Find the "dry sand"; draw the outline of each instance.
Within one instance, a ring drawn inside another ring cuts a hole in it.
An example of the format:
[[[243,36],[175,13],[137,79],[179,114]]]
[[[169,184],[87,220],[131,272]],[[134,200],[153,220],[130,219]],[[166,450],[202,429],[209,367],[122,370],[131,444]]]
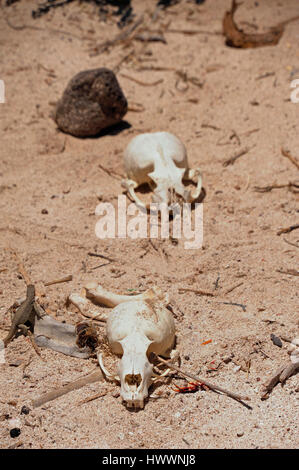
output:
[[[0,26],[1,78],[6,84],[6,103],[0,105],[1,148],[0,153],[0,238],[1,254],[0,319],[3,338],[10,323],[7,308],[26,291],[11,250],[17,250],[33,281],[39,284],[72,273],[73,281],[44,288],[46,305],[57,319],[75,324],[81,317],[75,310],[65,306],[69,293],[80,290],[86,280],[95,279],[114,292],[140,291],[157,284],[172,296],[184,317],[176,322],[178,344],[183,368],[236,392],[250,396],[251,410],[223,395],[205,391],[185,395],[173,392],[171,383],[162,383],[158,389],[166,395],[158,400],[150,400],[142,411],[129,412],[121,402],[116,384],[94,383],[33,410],[30,400],[95,369],[95,359],[81,360],[43,349],[41,361],[23,336],[9,344],[5,356],[6,362],[0,365],[0,448],[170,448],[268,448],[296,448],[298,444],[298,374],[289,378],[284,387],[277,385],[267,400],[261,401],[262,385],[288,357],[286,342],[281,349],[272,343],[270,334],[292,338],[298,334],[298,277],[281,273],[276,270],[298,269],[298,248],[285,241],[299,245],[299,230],[278,237],[278,229],[298,223],[298,195],[286,188],[258,194],[253,187],[298,180],[298,169],[280,153],[284,145],[298,158],[298,129],[299,105],[290,101],[291,81],[299,77],[298,22],[290,23],[277,46],[243,50],[226,47],[223,35],[164,33],[168,43],[134,43],[116,45],[100,55],[91,57],[89,53],[94,44],[113,38],[119,33],[114,16],[106,23],[100,22],[92,5],[75,3],[55,10],[35,21],[30,16],[36,1],[21,1],[1,11]],[[146,240],[117,239],[98,240],[94,230],[97,219],[94,212],[99,200],[115,205],[122,190],[119,180],[99,167],[123,175],[122,152],[131,138],[142,131],[172,131],[185,142],[192,167],[201,166],[206,194],[204,201],[204,241],[202,250],[185,250],[182,239],[176,246],[169,240],[155,241],[158,251]],[[131,125],[115,135],[109,134],[96,138],[79,139],[60,133],[51,117],[53,105],[60,97],[70,78],[79,71],[99,67],[114,68],[134,46],[136,59],[123,62],[117,76],[132,109],[139,105],[140,112],[129,111],[124,119]],[[156,25],[171,23],[170,28],[220,32],[223,15],[230,5],[230,0],[207,0],[201,7],[185,0],[161,13]],[[299,14],[297,0],[256,2],[249,0],[237,11],[236,21],[249,31],[262,31],[278,22]],[[176,71],[137,71],[143,65],[174,68],[204,82],[202,89],[192,82],[178,82]],[[13,440],[9,433],[9,418],[21,419],[21,435]],[[199,296],[191,292],[179,293],[180,286],[215,291],[216,297]],[[102,262],[86,253],[95,251],[119,260],[94,270]],[[154,10],[154,2],[132,1],[137,16],[147,9]],[[108,390],[106,396],[79,406],[79,401],[102,389]],[[250,151],[225,168],[223,162],[247,146]],[[31,25],[42,29],[12,29],[2,16],[5,12],[13,25]],[[158,85],[145,87],[129,79],[124,74],[149,84],[162,79]],[[24,403],[31,409],[29,415],[19,414]],[[246,305],[245,312],[239,307],[221,302],[232,302]],[[175,379],[176,384],[185,385],[185,380]],[[230,287],[238,284],[234,290],[226,294]]]

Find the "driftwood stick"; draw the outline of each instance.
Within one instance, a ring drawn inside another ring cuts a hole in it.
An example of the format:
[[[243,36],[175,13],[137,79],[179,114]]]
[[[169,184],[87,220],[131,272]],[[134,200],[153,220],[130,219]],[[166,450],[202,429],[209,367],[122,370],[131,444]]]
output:
[[[98,369],[89,375],[78,379],[65,385],[60,388],[51,391],[44,394],[37,398],[32,401],[34,408],[39,407],[43,405],[48,402],[53,400],[74,390],[80,389],[84,386],[104,379],[101,370]]]
[[[283,228],[281,228],[277,233],[277,235],[280,235],[285,233],[289,233],[293,231],[294,230],[299,228],[299,224],[296,224],[289,227]]]
[[[299,369],[299,362],[295,363],[291,363],[285,368],[281,374],[279,379],[281,383],[283,383]]]
[[[88,254],[89,256],[102,258],[111,262],[117,261],[115,259],[101,254],[90,252],[88,252]]]
[[[226,293],[224,294],[227,294],[231,292],[238,287],[244,284],[243,280],[242,282],[239,283],[232,286],[224,292]]]
[[[205,291],[200,289],[190,288],[186,288],[182,287],[180,288],[179,289],[179,293],[190,292],[192,292],[198,295],[215,296],[215,293],[207,291]]]
[[[209,388],[214,391],[218,391],[230,397],[239,401],[246,400],[250,400],[250,398],[248,397],[244,397],[229,391],[217,385],[211,383],[199,377],[186,372],[181,370],[179,367],[177,367],[169,362],[166,361],[162,358],[153,353],[152,353],[160,362],[166,365],[170,368],[178,372],[184,376],[186,377],[204,384]],[[246,406],[248,406],[247,403]]]
[[[293,363],[289,362],[279,367],[272,377],[264,384],[264,393],[261,398],[263,399],[267,399],[269,395],[269,394],[272,390],[279,382],[283,383],[292,375],[299,369],[299,363]]]
[[[72,274],[67,276],[60,279],[58,279],[44,283],[45,286],[49,286],[55,284],[71,281],[73,278]]]

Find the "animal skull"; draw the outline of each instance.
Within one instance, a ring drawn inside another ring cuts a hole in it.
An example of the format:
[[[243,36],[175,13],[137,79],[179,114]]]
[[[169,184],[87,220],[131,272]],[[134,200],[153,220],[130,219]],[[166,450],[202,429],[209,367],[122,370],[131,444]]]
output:
[[[128,192],[136,204],[147,209],[149,205],[144,204],[135,193],[135,189],[142,184],[148,183],[153,191],[152,202],[169,204],[174,202],[177,194],[186,202],[192,202],[198,198],[200,194],[202,186],[202,180],[199,168],[189,170],[186,149],[183,143],[173,134],[166,132],[157,132],[140,134],[131,140],[124,153],[124,163],[126,175],[126,179],[122,181],[122,185]],[[197,184],[197,186],[194,192],[187,190],[183,184],[183,180],[191,180]]]
[[[168,356],[170,351],[173,347],[175,339],[175,328],[172,314],[166,307],[169,299],[157,288],[152,288],[142,294],[134,296],[118,295],[107,291],[93,282],[85,286],[86,296],[99,303],[114,307],[107,319],[106,332],[109,344],[112,352],[121,356],[118,366],[118,377],[110,374],[104,366],[102,356],[98,353],[98,359],[100,366],[107,377],[119,380],[121,385],[121,397],[129,407],[143,408],[145,399],[148,395],[148,388],[153,382],[153,366],[148,359],[151,352]],[[86,299],[82,298],[77,294],[72,294],[68,299],[80,308],[86,308]]]

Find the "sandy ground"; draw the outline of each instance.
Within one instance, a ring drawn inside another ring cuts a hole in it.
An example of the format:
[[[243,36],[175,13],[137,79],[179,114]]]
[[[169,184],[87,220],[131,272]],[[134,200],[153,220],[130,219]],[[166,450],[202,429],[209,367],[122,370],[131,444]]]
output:
[[[106,23],[100,22],[92,5],[70,4],[33,21],[30,14],[37,2],[22,1],[0,12],[0,77],[6,84],[6,103],[0,105],[1,146],[0,151],[0,219],[1,273],[0,299],[1,337],[5,335],[10,323],[7,308],[25,293],[25,283],[19,274],[12,250],[17,251],[33,281],[38,284],[72,274],[72,282],[45,287],[43,301],[55,318],[74,324],[82,318],[75,309],[66,307],[66,299],[71,292],[80,290],[86,280],[94,279],[115,292],[141,291],[156,284],[170,294],[184,315],[176,323],[178,349],[181,355],[183,368],[236,392],[250,397],[251,410],[226,396],[206,391],[189,394],[176,394],[169,383],[161,382],[162,399],[149,401],[141,412],[128,411],[120,401],[118,385],[98,383],[84,387],[36,409],[32,409],[31,399],[86,374],[97,366],[94,359],[79,360],[43,348],[41,360],[23,336],[9,344],[0,368],[0,448],[172,448],[271,448],[296,448],[298,444],[298,374],[290,377],[284,387],[277,385],[267,400],[261,401],[262,385],[288,357],[286,342],[281,349],[272,343],[270,334],[292,338],[298,334],[298,278],[276,270],[298,269],[298,248],[285,242],[299,243],[299,230],[278,237],[277,230],[298,223],[298,195],[284,187],[260,194],[253,187],[287,183],[298,179],[298,169],[280,153],[284,145],[298,158],[298,128],[299,106],[290,100],[290,81],[299,77],[298,22],[288,25],[278,46],[244,50],[228,48],[220,34],[197,34],[165,33],[166,42],[117,44],[98,56],[89,56],[95,44],[113,38],[119,33],[114,16]],[[117,196],[123,192],[117,175],[123,175],[122,152],[131,138],[142,131],[170,131],[182,139],[188,150],[190,166],[201,166],[206,194],[204,201],[204,240],[202,249],[186,250],[182,239],[176,246],[169,240],[155,240],[156,248],[147,240],[116,239],[99,240],[95,235],[95,209],[100,200],[117,206]],[[71,77],[79,71],[99,67],[115,68],[133,48],[135,53],[120,66],[117,77],[132,110],[124,117],[128,125],[116,134],[110,133],[97,138],[78,139],[59,132],[51,116],[53,108]],[[201,7],[185,0],[162,13],[152,28],[171,22],[170,28],[220,32],[223,14],[230,6],[230,0],[207,0]],[[262,31],[278,22],[299,14],[297,0],[256,2],[249,0],[237,12],[236,21],[249,32]],[[175,70],[138,71],[144,65],[174,68],[202,81],[203,87],[179,81]],[[21,435],[13,440],[9,433],[9,418],[21,419]],[[154,2],[132,1],[136,15],[154,8]],[[88,256],[89,250],[118,260],[96,269],[102,260]],[[213,291],[214,297],[200,296],[192,292],[178,293],[181,287]],[[107,390],[107,395],[83,405],[77,403],[101,390]],[[245,148],[250,150],[231,165],[224,167],[223,162]],[[41,29],[12,29],[4,19],[4,12],[14,26],[30,25]],[[142,86],[123,75],[148,83],[162,79],[156,86]],[[19,413],[25,403],[31,410],[28,415]],[[246,305],[245,311],[229,302]],[[176,384],[185,385],[185,380],[175,379]]]

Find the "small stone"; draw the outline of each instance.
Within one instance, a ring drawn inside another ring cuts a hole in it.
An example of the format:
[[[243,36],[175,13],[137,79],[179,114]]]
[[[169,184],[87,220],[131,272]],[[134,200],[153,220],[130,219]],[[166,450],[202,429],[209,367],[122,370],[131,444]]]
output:
[[[46,209],[42,209],[41,213],[44,214],[48,214],[48,210]]]
[[[282,347],[282,342],[279,337],[278,337],[273,334],[270,335],[270,336],[273,343],[275,345],[279,347]]]
[[[244,432],[240,431],[242,432],[237,432],[237,437],[242,437],[244,434]]]
[[[228,357],[223,358],[223,362],[226,364],[230,362],[232,359],[230,356],[226,356]]]
[[[18,437],[21,433],[21,432],[20,428],[12,428],[10,431],[10,435],[13,439],[14,438]]]
[[[30,408],[28,406],[24,405],[21,410],[21,414],[29,415],[28,414],[30,413]]]
[[[73,77],[68,84],[63,94],[62,98],[58,101],[54,118],[56,123],[61,130],[72,135],[80,137],[91,136],[97,135],[100,131],[121,121],[127,111],[128,105],[125,97],[114,73],[110,70],[106,68],[99,68],[80,72]]]

